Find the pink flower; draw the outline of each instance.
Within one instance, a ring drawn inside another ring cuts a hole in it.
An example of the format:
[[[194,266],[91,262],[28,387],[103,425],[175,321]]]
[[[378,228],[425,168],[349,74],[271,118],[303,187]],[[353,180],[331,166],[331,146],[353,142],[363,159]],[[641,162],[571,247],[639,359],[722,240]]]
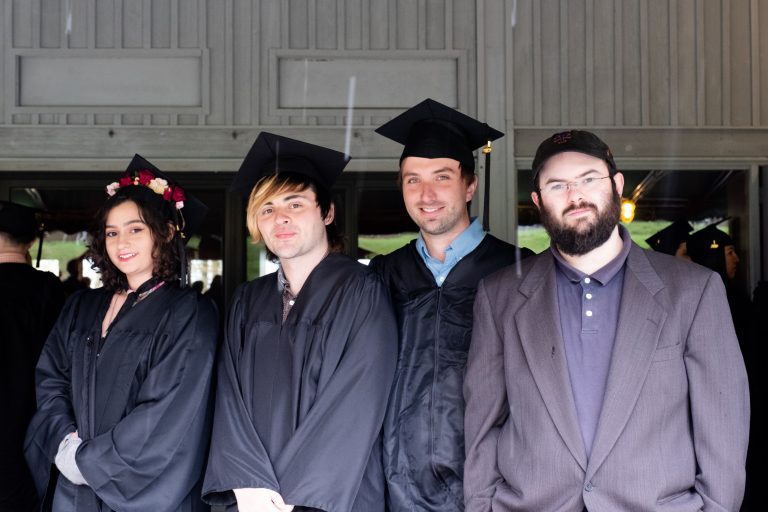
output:
[[[176,209],[179,210],[183,208],[184,206],[184,202],[182,201],[177,201],[175,204]]]
[[[109,196],[113,196],[120,187],[120,185],[118,182],[114,182],[106,186],[106,191]]]

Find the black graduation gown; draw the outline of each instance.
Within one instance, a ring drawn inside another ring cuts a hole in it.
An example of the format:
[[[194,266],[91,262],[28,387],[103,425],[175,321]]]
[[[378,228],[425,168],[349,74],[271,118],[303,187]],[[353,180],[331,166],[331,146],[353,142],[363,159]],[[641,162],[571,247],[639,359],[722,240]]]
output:
[[[214,505],[226,505],[236,510],[234,488],[268,488],[281,494],[286,503],[298,506],[295,510],[351,511],[372,512],[384,509],[384,478],[381,466],[380,431],[394,370],[397,346],[396,324],[386,289],[380,279],[366,267],[341,254],[329,254],[309,275],[283,325],[281,296],[276,272],[241,286],[234,296],[225,336],[225,346],[220,355],[215,418],[211,448],[203,490],[204,499]]]
[[[124,307],[114,322],[99,352],[101,327],[112,293],[105,290],[79,292],[69,298],[42,352],[37,369],[37,389],[38,409],[27,432],[25,453],[40,494],[47,492],[45,508],[57,511],[189,511],[204,510],[199,493],[210,430],[212,407],[211,377],[218,330],[215,305],[191,289],[166,283],[133,307]],[[76,486],[58,473],[53,462],[60,442],[66,434],[75,430],[84,441],[76,454],[77,465],[89,485]]]
[[[65,295],[63,285],[53,273],[39,271],[26,264],[16,263],[1,263],[0,268],[0,324],[2,331],[0,338],[0,389],[7,391],[0,405],[0,482],[0,512],[25,512],[34,509],[37,498],[32,478],[25,461],[23,452],[24,438],[27,426],[35,411],[35,393],[34,378],[35,366],[45,341],[59,314],[64,302]]]
[[[474,297],[480,279],[531,254],[531,250],[518,248],[487,234],[478,246],[453,267],[442,286],[438,287],[433,276],[418,253],[415,240],[391,254],[374,258],[370,266],[382,275],[390,289],[398,320],[400,348],[395,380],[384,423],[384,467],[387,480],[387,507],[389,511],[410,512],[415,510],[442,512],[463,510],[464,421],[463,380],[472,327]]]

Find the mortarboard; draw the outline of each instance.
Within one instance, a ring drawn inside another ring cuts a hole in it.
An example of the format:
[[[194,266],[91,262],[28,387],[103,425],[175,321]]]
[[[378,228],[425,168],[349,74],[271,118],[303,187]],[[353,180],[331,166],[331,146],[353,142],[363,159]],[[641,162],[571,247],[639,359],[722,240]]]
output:
[[[721,221],[711,224],[700,230],[690,235],[688,239],[688,250],[693,260],[693,254],[704,254],[714,252],[723,251],[726,245],[735,245],[735,242],[731,236],[716,227]]]
[[[431,99],[426,99],[378,128],[376,132],[404,146],[399,162],[409,156],[428,158],[450,158],[458,161],[463,168],[474,170],[475,166],[473,152],[482,146],[486,146],[485,186],[483,229],[488,230],[490,171],[490,158],[491,142],[503,136],[503,133],[465,114]]]
[[[536,186],[537,176],[547,159],[557,154],[565,152],[578,152],[604,160],[607,164],[611,175],[615,174],[617,170],[611,151],[607,144],[594,134],[584,130],[570,130],[554,134],[542,142],[537,149],[532,166],[534,187]]]
[[[694,229],[686,220],[676,220],[668,226],[649,237],[646,241],[650,247],[656,251],[672,255],[674,256],[681,243],[686,242],[688,238],[688,234]]]
[[[39,240],[35,267],[40,267],[45,230],[44,222],[38,219],[37,214],[40,210],[15,203],[7,201],[0,201],[0,231],[8,234],[14,239],[23,244],[31,242],[38,236]]]
[[[0,201],[0,232],[6,233],[20,242],[25,243],[31,242],[38,234],[39,225],[36,216],[36,209],[7,201]]]
[[[688,254],[691,260],[719,273],[724,276],[725,274],[725,247],[729,245],[735,245],[735,241],[726,233],[716,227],[722,220],[706,226],[706,227],[690,235],[687,242],[687,246]]]
[[[267,132],[261,132],[249,151],[239,169],[231,185],[231,189],[240,192],[246,197],[250,194],[254,186],[264,177],[284,172],[299,174],[309,177],[329,192],[351,158],[341,152]]]
[[[138,185],[135,189],[130,190],[130,193],[139,193],[153,201],[173,220],[179,233],[186,243],[192,235],[198,231],[208,211],[207,206],[199,200],[185,191],[175,178],[163,172],[150,162],[136,153],[120,179],[107,187],[107,191],[110,196],[127,186]],[[123,192],[128,193],[129,189]]]

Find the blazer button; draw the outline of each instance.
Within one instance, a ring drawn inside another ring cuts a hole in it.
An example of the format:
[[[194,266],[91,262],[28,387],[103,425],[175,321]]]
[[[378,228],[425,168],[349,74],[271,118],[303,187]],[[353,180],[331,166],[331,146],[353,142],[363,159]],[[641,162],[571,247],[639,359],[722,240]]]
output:
[[[589,482],[585,485],[584,489],[586,492],[590,492],[592,491],[594,487],[592,483],[590,482]]]

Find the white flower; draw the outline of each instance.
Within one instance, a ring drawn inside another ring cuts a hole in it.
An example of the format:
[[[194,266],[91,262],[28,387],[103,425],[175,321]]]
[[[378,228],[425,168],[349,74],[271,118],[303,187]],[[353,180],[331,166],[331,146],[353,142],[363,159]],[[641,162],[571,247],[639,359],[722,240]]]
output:
[[[183,208],[184,206],[184,202],[182,201],[177,201],[175,204],[176,209],[179,210]]]
[[[156,193],[162,195],[167,187],[168,185],[167,181],[161,178],[154,178],[148,183],[148,187]]]
[[[107,185],[106,190],[106,191],[109,196],[113,196],[120,187],[118,182],[114,182]]]

